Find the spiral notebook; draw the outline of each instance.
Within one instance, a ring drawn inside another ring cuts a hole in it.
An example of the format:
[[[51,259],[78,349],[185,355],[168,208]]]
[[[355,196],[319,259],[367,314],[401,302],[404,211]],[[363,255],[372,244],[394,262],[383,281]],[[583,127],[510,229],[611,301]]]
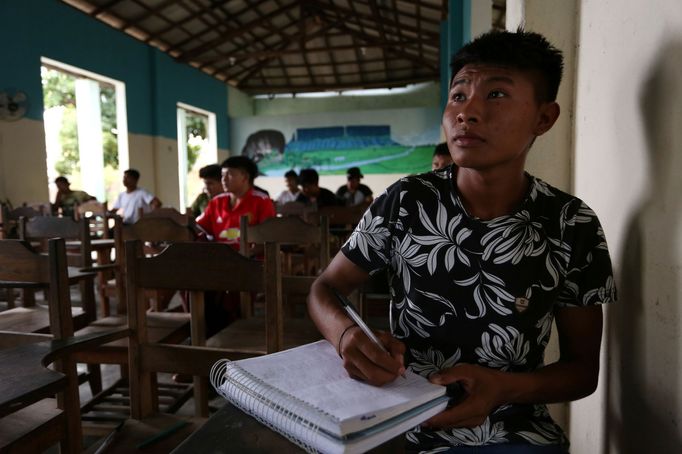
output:
[[[405,379],[400,378],[382,387],[376,387],[350,378],[336,352],[328,342],[324,340],[277,353],[238,361],[222,360],[214,365],[211,372],[211,382],[217,391],[231,403],[310,452],[337,453],[364,452],[408,430],[445,409],[448,400],[445,387],[432,384],[422,376],[407,371]]]

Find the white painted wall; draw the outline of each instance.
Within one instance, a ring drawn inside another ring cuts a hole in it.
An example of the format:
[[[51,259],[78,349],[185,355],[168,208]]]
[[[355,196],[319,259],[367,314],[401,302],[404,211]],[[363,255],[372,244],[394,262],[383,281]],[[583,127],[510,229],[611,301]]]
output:
[[[619,299],[608,311],[608,356],[604,383],[606,398],[603,406],[575,404],[571,418],[571,438],[574,453],[682,453],[682,311],[679,306],[682,301],[682,137],[682,5],[679,0],[653,0],[648,2],[613,0],[582,0],[580,14],[575,133],[575,190],[600,216],[610,247],[618,285]]]
[[[24,118],[13,122],[0,121],[0,200],[9,199],[15,207],[24,202],[31,203],[39,202],[45,204],[48,200],[48,188],[45,145],[45,133],[42,121]]]
[[[571,164],[573,149],[573,130],[576,20],[577,8],[575,0],[507,0],[506,30],[514,31],[520,26],[527,30],[542,33],[553,45],[562,50],[564,58],[564,71],[557,98],[561,111],[560,117],[550,131],[537,139],[528,156],[526,166],[528,172],[567,192],[571,192]],[[554,419],[566,432],[570,432],[569,404],[561,403],[547,406]],[[551,338],[545,353],[545,362],[549,364],[559,359],[559,347],[556,326],[553,325]],[[598,401],[599,397],[590,397]]]

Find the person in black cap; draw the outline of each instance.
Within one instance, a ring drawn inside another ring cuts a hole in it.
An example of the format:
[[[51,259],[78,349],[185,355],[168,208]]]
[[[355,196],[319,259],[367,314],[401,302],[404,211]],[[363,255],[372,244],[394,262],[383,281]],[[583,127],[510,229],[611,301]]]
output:
[[[358,167],[352,167],[347,170],[347,183],[339,188],[336,193],[336,196],[343,201],[346,206],[352,206],[359,205],[364,203],[368,204],[372,202],[373,198],[373,193],[369,187],[359,182],[364,176]]]

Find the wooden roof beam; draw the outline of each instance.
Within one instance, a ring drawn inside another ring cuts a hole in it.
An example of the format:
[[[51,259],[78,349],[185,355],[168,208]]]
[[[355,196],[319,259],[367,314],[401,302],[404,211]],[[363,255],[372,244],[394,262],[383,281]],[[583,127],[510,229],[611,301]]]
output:
[[[179,60],[185,62],[189,61],[214,47],[248,32],[253,28],[259,26],[261,22],[280,15],[293,8],[299,7],[299,3],[295,1],[283,7],[275,10],[267,14],[242,25],[240,28],[233,30],[207,42],[195,47],[180,55]]]
[[[399,56],[418,63],[423,65],[435,71],[438,71],[438,62],[434,62],[426,60],[418,55],[414,55],[404,51],[403,49],[389,48],[388,47],[387,51],[394,55]],[[375,38],[363,34],[359,32],[345,26],[346,25],[341,25],[340,27],[348,31],[348,32],[369,43],[373,43],[376,42]]]
[[[321,2],[317,4],[322,8],[332,11],[338,14],[352,15],[353,11],[341,6]],[[418,29],[417,28],[406,24],[399,23],[383,18],[384,24],[386,26],[392,27],[399,31],[404,30],[408,30],[417,33]],[[369,15],[358,13],[353,16],[357,19],[363,19],[373,24],[379,19]],[[423,31],[424,35],[428,35],[432,38],[436,38],[440,37],[438,32]]]
[[[324,84],[316,85],[286,86],[274,86],[269,84],[260,86],[239,85],[239,89],[251,94],[295,93],[319,91],[337,91],[358,89],[381,88],[391,88],[404,86],[409,84],[433,81],[435,76],[425,76],[411,79],[394,81],[389,80],[385,81],[375,81],[363,83],[343,84]]]

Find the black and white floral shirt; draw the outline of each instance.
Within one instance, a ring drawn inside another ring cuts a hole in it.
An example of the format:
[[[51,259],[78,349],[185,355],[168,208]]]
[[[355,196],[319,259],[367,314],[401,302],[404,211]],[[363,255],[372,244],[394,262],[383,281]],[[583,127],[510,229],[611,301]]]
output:
[[[603,231],[595,214],[584,202],[528,175],[531,182],[527,196],[516,212],[485,222],[467,214],[458,195],[452,166],[439,171],[403,178],[389,187],[371,206],[342,249],[346,257],[371,274],[388,266],[391,297],[391,329],[394,336],[407,344],[406,363],[412,370],[425,376],[458,363],[471,363],[510,372],[527,372],[543,367],[544,350],[549,338],[555,309],[563,307],[595,305],[615,301],[616,294],[610,259]],[[497,408],[480,427],[429,431],[416,429],[406,437],[419,449],[439,451],[448,446],[506,443],[569,444],[564,433],[552,420],[545,405],[512,404]]]

